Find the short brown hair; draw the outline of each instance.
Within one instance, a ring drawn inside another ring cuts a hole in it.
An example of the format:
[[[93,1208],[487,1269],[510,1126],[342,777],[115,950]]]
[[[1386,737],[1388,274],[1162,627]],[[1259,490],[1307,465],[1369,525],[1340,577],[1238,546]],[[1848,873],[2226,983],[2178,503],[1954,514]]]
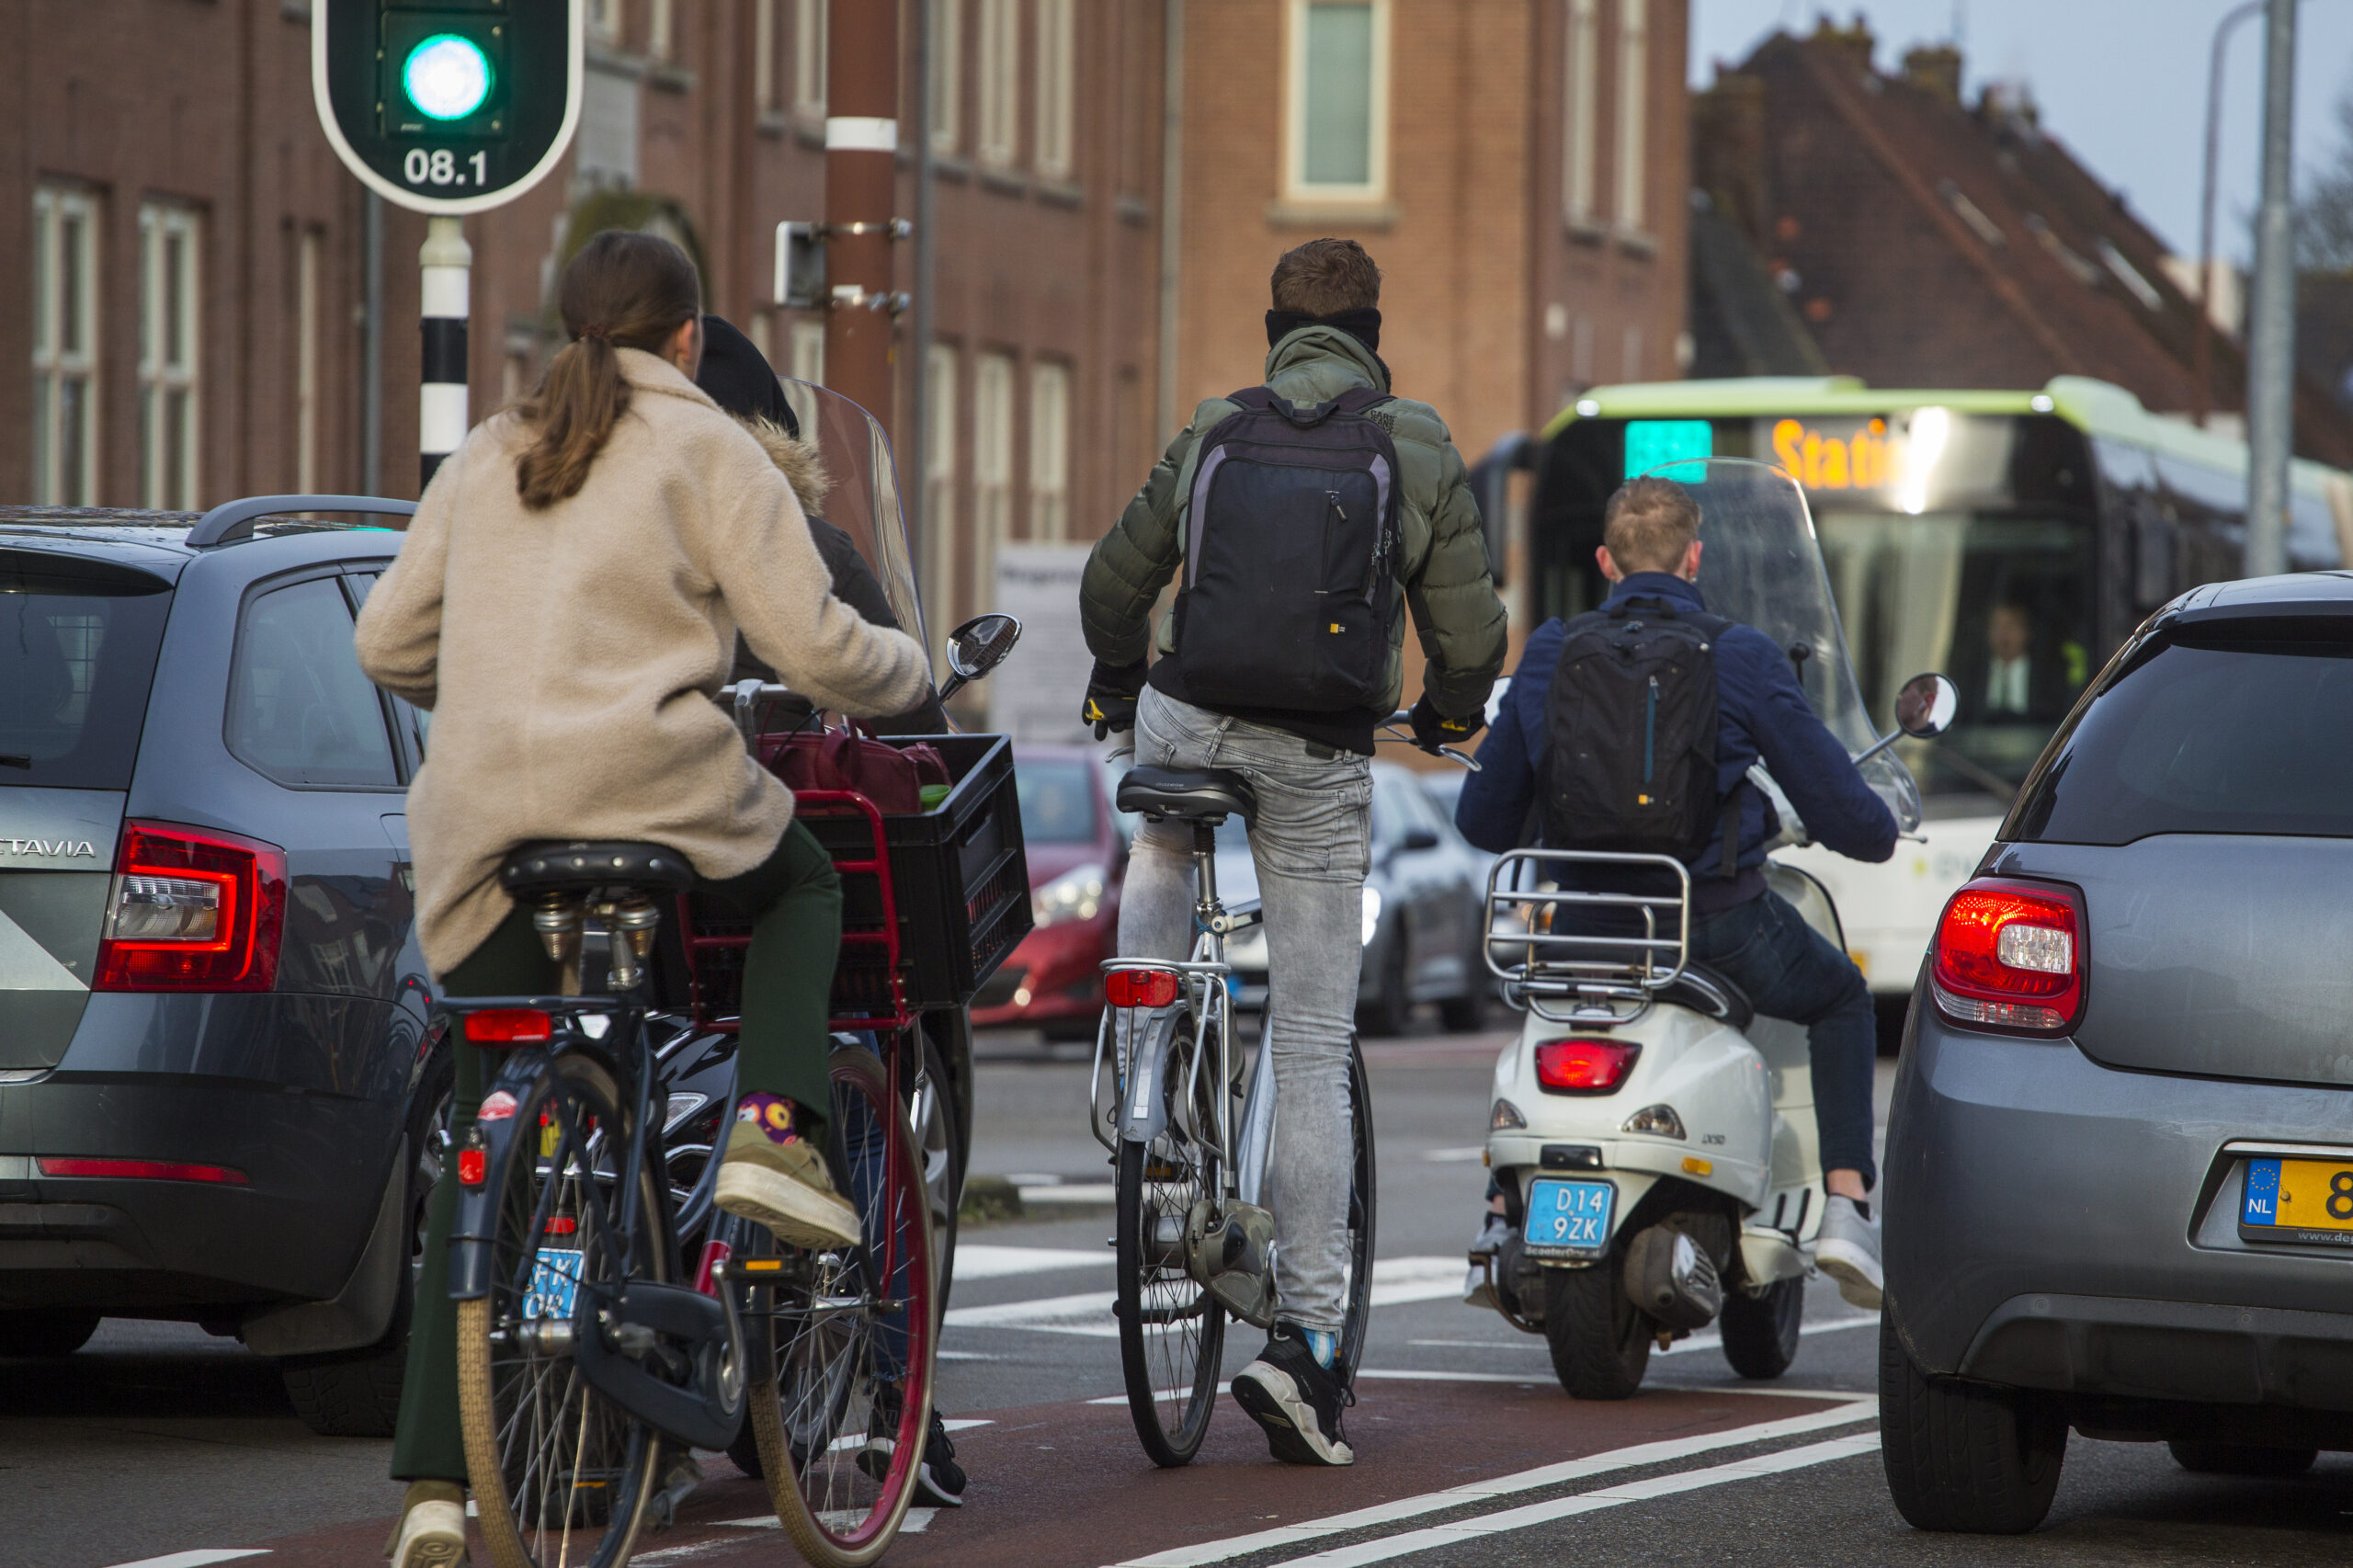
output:
[[[1336,238],[1320,238],[1293,248],[1279,260],[1270,278],[1273,308],[1323,317],[1351,310],[1378,307],[1381,275],[1370,256],[1357,241]]]
[[[1610,497],[1604,513],[1604,544],[1621,574],[1647,571],[1674,572],[1679,569],[1691,543],[1697,539],[1701,520],[1699,506],[1683,485],[1662,478],[1648,476],[1630,480]]]

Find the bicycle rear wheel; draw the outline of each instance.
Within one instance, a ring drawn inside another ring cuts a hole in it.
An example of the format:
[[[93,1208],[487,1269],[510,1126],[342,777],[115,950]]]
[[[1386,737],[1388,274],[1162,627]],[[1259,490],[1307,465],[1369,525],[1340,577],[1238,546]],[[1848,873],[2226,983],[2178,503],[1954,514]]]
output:
[[[1360,1358],[1371,1313],[1377,1200],[1373,1131],[1369,1079],[1359,1046],[1352,1037],[1349,1049],[1349,1086],[1352,1136],[1352,1176],[1347,1212],[1347,1256],[1348,1268],[1342,1330],[1334,1363],[1346,1382],[1351,1382]]]
[[[458,1369],[461,1427],[479,1521],[496,1568],[605,1568],[626,1562],[660,1471],[660,1443],[652,1428],[592,1391],[572,1358],[569,1342],[575,1295],[585,1286],[672,1278],[670,1250],[662,1238],[662,1180],[652,1165],[640,1171],[639,1221],[633,1238],[616,1234],[620,1172],[629,1140],[618,1086],[603,1065],[581,1052],[558,1055],[516,1100],[517,1135],[539,1140],[510,1162],[495,1211],[490,1296],[459,1303]]]
[[[1214,1129],[1215,1074],[1205,1065],[1189,1098],[1186,1096],[1194,1053],[1192,1016],[1175,1014],[1160,1090],[1168,1108],[1167,1127],[1148,1142],[1120,1141],[1116,1184],[1117,1309],[1124,1380],[1133,1425],[1147,1456],[1163,1468],[1181,1466],[1195,1457],[1213,1412],[1222,1367],[1223,1311],[1187,1270],[1183,1237],[1193,1205],[1218,1193],[1218,1159],[1199,1135]]]
[[[865,1218],[865,1244],[844,1252],[782,1249],[758,1226],[756,1255],[780,1260],[776,1284],[755,1288],[749,1315],[757,1346],[750,1422],[761,1468],[780,1521],[806,1561],[822,1568],[865,1568],[889,1549],[911,1500],[929,1418],[932,1365],[937,1325],[933,1233],[924,1163],[904,1106],[892,1096],[881,1062],[864,1050],[835,1050],[831,1060],[837,1143],[847,1163],[836,1178]]]

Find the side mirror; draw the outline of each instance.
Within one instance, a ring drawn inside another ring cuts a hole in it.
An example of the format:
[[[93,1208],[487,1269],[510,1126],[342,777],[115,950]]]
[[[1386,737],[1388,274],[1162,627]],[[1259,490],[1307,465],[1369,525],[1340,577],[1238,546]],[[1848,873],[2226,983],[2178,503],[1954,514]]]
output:
[[[1018,619],[1008,614],[995,612],[975,617],[955,629],[947,640],[946,655],[952,675],[938,692],[943,702],[972,681],[983,677],[1004,660],[1017,642],[1022,628]]]
[[[1915,739],[1928,739],[1941,734],[1952,726],[1958,712],[1958,692],[1954,684],[1943,674],[1922,674],[1906,682],[1897,695],[1894,714],[1896,725],[1903,733]]]

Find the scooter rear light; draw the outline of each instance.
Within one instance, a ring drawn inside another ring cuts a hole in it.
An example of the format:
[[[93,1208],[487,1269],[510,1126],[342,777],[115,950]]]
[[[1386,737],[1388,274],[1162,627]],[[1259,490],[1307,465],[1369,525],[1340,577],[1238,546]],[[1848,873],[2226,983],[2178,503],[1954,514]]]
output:
[[[1539,1083],[1546,1090],[1553,1093],[1600,1095],[1613,1093],[1620,1087],[1641,1053],[1641,1044],[1597,1039],[1573,1039],[1541,1042],[1536,1049],[1536,1065]]]
[[[1177,975],[1169,970],[1114,970],[1107,974],[1105,983],[1107,1000],[1114,1007],[1160,1007],[1174,1005],[1178,990]]]
[[[2084,934],[2086,924],[2080,892],[2063,884],[1980,878],[1965,885],[1949,899],[1938,925],[1931,964],[1931,994],[1939,1011],[1955,1021],[1987,1029],[2048,1037],[2064,1034],[2081,1017],[2085,985]]]
[[[465,1019],[465,1039],[477,1045],[514,1045],[546,1042],[552,1037],[552,1021],[550,1013],[539,1009],[498,1008],[469,1014]]]

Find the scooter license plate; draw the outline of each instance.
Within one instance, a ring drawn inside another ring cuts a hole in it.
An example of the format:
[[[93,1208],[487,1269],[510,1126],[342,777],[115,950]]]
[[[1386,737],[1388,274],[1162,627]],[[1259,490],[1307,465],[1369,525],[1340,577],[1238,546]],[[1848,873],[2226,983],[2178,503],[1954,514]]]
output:
[[[574,1249],[542,1248],[535,1257],[530,1289],[524,1301],[522,1316],[527,1320],[544,1319],[567,1322],[574,1316],[577,1289],[582,1278],[584,1253]]]
[[[2240,1226],[2243,1240],[2353,1245],[2353,1161],[2280,1158],[2257,1158],[2247,1163]]]
[[[1614,1184],[1604,1181],[1539,1178],[1532,1183],[1528,1206],[1528,1221],[1523,1233],[1524,1244],[1535,1249],[1599,1250],[1608,1241],[1615,1195]]]

